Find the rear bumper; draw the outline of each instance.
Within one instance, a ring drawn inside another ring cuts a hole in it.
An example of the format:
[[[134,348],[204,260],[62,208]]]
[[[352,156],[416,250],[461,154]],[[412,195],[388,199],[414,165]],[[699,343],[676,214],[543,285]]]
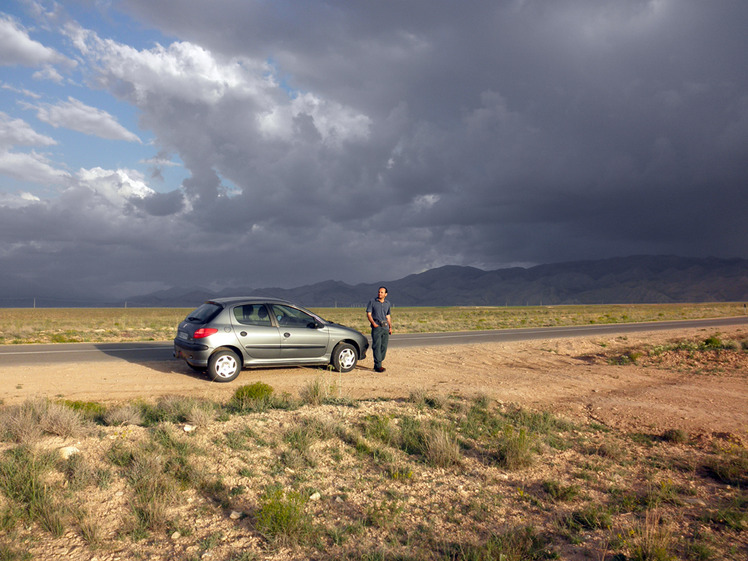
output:
[[[176,339],[174,341],[174,349],[173,354],[175,358],[184,360],[192,366],[199,367],[207,367],[210,354],[208,346],[186,342],[182,340]]]

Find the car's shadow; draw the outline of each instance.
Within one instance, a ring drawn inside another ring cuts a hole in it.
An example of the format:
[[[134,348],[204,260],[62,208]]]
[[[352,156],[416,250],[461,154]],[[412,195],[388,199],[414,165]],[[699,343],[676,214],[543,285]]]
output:
[[[197,371],[189,367],[184,361],[173,357],[173,347],[167,342],[143,342],[141,343],[99,343],[94,345],[96,349],[108,356],[165,374],[177,374],[187,376],[194,379],[211,383],[210,379],[206,373]],[[280,365],[278,366],[264,366],[260,368],[244,369],[245,372],[250,371],[264,372],[282,370],[294,370],[317,371],[334,374],[339,372],[318,366],[294,366]],[[353,371],[361,373],[374,372],[373,368],[357,364]]]
[[[162,373],[169,373],[186,375],[198,379],[209,380],[205,374],[192,370],[184,362],[173,357],[173,346],[167,342],[142,342],[138,343],[100,343],[93,346],[105,355]]]

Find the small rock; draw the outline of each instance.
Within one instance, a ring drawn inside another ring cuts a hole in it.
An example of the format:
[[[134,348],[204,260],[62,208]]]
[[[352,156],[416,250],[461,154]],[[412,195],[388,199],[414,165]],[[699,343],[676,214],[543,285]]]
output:
[[[190,432],[194,431],[196,427],[193,425],[189,425],[189,424],[184,426],[184,431],[186,432]]]
[[[699,506],[706,506],[706,502],[698,498],[686,498],[682,500],[688,504]]]
[[[180,538],[181,536],[181,534],[177,531],[176,531],[171,535],[171,539],[174,540],[176,540]]]
[[[66,447],[60,448],[59,452],[63,459],[67,459],[73,455],[79,453],[80,453],[80,451],[77,447],[73,446],[68,446]]]
[[[314,492],[310,497],[311,502],[312,501],[316,501],[320,500],[321,496],[322,495],[318,492]]]
[[[232,511],[230,514],[230,519],[235,520],[239,519],[242,517],[243,513],[240,511]]]

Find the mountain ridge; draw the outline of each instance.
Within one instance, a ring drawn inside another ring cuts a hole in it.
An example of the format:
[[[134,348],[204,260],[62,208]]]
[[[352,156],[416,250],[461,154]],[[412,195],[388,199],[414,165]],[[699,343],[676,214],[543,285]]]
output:
[[[545,264],[527,268],[516,267],[486,271],[477,268],[448,265],[390,281],[352,285],[341,281],[329,280],[287,289],[275,287],[258,288],[238,287],[217,291],[195,288],[174,288],[138,297],[128,298],[128,305],[143,307],[189,307],[211,298],[234,295],[260,295],[284,298],[308,307],[343,307],[364,306],[382,284],[388,287],[391,301],[398,306],[500,306],[635,303],[668,303],[748,300],[748,259],[688,258],[673,256],[630,256],[606,259]]]
[[[151,293],[119,299],[73,293],[58,294],[38,291],[34,297],[11,292],[0,296],[0,307],[48,307],[196,307],[205,300],[225,296],[245,296],[259,295],[285,298],[307,307],[363,307],[375,295],[378,287],[384,285],[389,288],[391,302],[396,306],[500,306],[651,303],[748,302],[748,260],[739,258],[690,258],[667,255],[640,255],[605,259],[543,264],[527,268],[515,267],[487,271],[469,266],[447,265],[397,279],[352,285],[341,281],[331,280],[291,288],[238,286],[217,291],[198,286],[175,286]],[[24,292],[31,294],[28,286]]]

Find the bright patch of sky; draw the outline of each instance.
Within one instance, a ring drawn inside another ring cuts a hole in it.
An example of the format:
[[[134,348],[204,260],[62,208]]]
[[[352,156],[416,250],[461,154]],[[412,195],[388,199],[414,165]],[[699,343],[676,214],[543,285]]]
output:
[[[175,190],[189,174],[182,167],[179,159],[164,159],[155,145],[153,132],[141,126],[138,108],[113,96],[95,83],[91,65],[62,30],[72,23],[83,28],[95,28],[97,34],[137,49],[149,49],[172,40],[155,30],[147,28],[124,15],[110,13],[108,3],[75,2],[63,4],[14,1],[0,10],[0,49],[6,52],[0,55],[0,110],[10,118],[21,120],[38,133],[55,140],[45,146],[9,146],[13,160],[25,159],[31,167],[26,175],[17,168],[14,174],[0,176],[0,190],[44,193],[47,197],[64,186],[47,180],[33,169],[45,165],[55,169],[57,177],[95,168],[111,169],[136,169],[149,179],[149,185],[154,191],[165,192]]]

